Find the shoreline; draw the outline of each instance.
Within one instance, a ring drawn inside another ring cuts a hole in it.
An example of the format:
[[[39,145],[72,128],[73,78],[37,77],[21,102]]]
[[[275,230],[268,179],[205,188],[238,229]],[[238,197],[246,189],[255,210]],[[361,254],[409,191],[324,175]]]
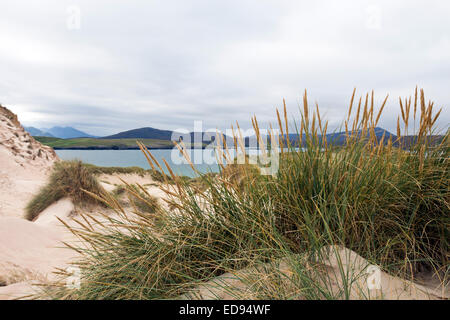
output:
[[[138,147],[121,147],[117,146],[113,147],[91,146],[93,147],[51,147],[55,150],[140,150],[140,148]],[[172,146],[170,147],[153,147],[147,146],[145,147],[149,150],[170,150],[177,147]],[[187,148],[187,150],[197,150],[201,149],[202,150],[207,149],[207,147],[205,146],[201,148]]]
[[[138,147],[121,147],[117,146],[111,147],[91,146],[93,147],[53,147],[54,150],[140,150],[140,148]],[[172,147],[151,147],[147,146],[147,149],[152,150],[169,150],[174,148]]]

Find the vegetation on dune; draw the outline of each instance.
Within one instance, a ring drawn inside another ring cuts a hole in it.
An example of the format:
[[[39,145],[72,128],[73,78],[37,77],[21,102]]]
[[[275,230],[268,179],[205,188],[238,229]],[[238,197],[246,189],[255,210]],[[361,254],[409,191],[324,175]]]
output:
[[[138,166],[124,167],[108,167],[98,166],[86,163],[82,164],[93,174],[97,175],[102,174],[106,174],[110,175],[115,174],[137,174],[141,176],[143,176],[149,173],[150,173],[150,171]]]
[[[149,194],[145,188],[140,185],[130,185],[125,187],[125,191],[127,191],[129,201],[136,211],[138,211],[141,213],[156,213],[160,208],[157,198]]]
[[[117,197],[123,195],[126,191],[126,187],[123,185],[118,185],[111,193],[112,195]]]
[[[100,185],[94,175],[79,161],[65,161],[55,163],[54,167],[48,182],[28,204],[26,208],[26,214],[25,218],[29,220],[34,220],[42,211],[55,202],[64,197],[70,197],[76,203],[102,203],[85,193],[84,190],[100,195],[106,193]]]
[[[176,298],[208,280],[232,271],[264,265],[271,266],[281,259],[287,259],[291,272],[289,277],[273,269],[264,277],[253,274],[251,298],[290,299],[298,298],[321,299],[349,299],[354,275],[340,271],[345,280],[339,290],[330,290],[330,279],[323,279],[319,269],[322,249],[333,244],[349,248],[393,275],[413,279],[422,271],[435,272],[443,283],[448,283],[449,275],[448,255],[450,234],[449,203],[449,132],[445,134],[439,145],[430,146],[428,141],[440,112],[434,114],[432,102],[426,103],[423,91],[416,91],[414,98],[401,100],[396,141],[386,137],[376,139],[374,132],[386,102],[376,111],[372,93],[354,105],[355,92],[352,97],[348,114],[343,124],[348,133],[345,146],[335,148],[317,137],[326,134],[328,125],[321,117],[318,107],[311,111],[305,94],[297,132],[299,140],[305,139],[306,149],[298,150],[288,141],[278,140],[281,145],[280,164],[276,174],[269,176],[257,174],[252,166],[235,164],[221,167],[220,175],[200,175],[195,181],[206,187],[200,188],[191,182],[171,174],[174,185],[161,187],[172,201],[174,211],[170,213],[159,209],[157,224],[154,215],[127,216],[120,204],[107,196],[104,200],[120,214],[121,219],[111,218],[100,231],[87,228],[71,229],[89,243],[88,248],[79,248],[84,257],[76,264],[82,269],[82,284],[79,290],[53,289],[49,292],[55,297],[73,299],[157,299]],[[411,127],[417,136],[414,143],[402,148],[395,147],[403,136],[411,134]],[[285,106],[283,119],[277,110],[279,129],[289,137],[288,121]],[[146,148],[140,145],[152,168],[162,167]],[[253,119],[255,130],[259,132],[257,120]],[[228,153],[219,150],[219,154],[226,158]],[[237,298],[250,296],[234,293]]]
[[[97,175],[102,174],[106,174],[110,175],[115,174],[137,174],[141,176],[150,175],[153,180],[157,182],[165,182],[168,177],[168,182],[172,182],[171,178],[166,176],[159,171],[155,169],[150,169],[150,170],[135,166],[127,167],[106,167],[93,165],[91,164],[83,163],[84,166],[93,174]],[[183,179],[191,179],[188,177],[183,177]]]
[[[149,175],[154,181],[173,183],[172,179],[163,175],[157,170],[149,170],[139,167],[102,167],[84,163],[78,160],[73,161],[63,161],[55,163],[53,170],[48,182],[28,204],[26,208],[25,218],[29,220],[34,220],[42,211],[55,202],[64,197],[69,197],[77,204],[87,203],[104,204],[104,200],[96,199],[89,195],[84,190],[90,192],[96,195],[104,195],[105,191],[98,182],[96,176],[100,174],[138,174],[142,176]],[[151,213],[155,212],[158,206],[156,199],[135,185],[131,185],[131,191],[139,196],[132,196],[132,204],[142,211]],[[129,189],[124,186],[120,186],[112,194],[117,195]],[[191,178],[183,177],[188,180]]]
[[[138,212],[143,214],[150,213],[155,213],[160,209],[160,205],[157,198],[149,194],[149,192],[142,186],[138,184],[133,184],[129,185],[125,184],[126,185],[119,185],[110,193],[115,200],[119,204],[124,207],[132,206],[135,212]]]
[[[239,190],[243,190],[246,188],[251,187],[255,184],[258,183],[261,178],[261,175],[258,167],[254,164],[250,164],[248,158],[246,158],[246,163],[240,164],[236,163],[238,159],[234,159],[233,163],[231,163],[224,167],[221,173],[221,177],[232,183],[233,185],[237,186]]]

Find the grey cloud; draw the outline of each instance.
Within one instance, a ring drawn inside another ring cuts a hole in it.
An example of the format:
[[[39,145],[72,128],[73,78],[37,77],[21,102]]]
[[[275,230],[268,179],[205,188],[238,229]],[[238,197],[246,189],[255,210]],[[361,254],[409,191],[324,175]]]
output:
[[[303,90],[307,88],[312,102],[316,101],[335,128],[340,124],[354,86],[361,95],[374,88],[379,103],[388,92],[391,96],[380,126],[394,131],[398,96],[411,95],[416,85],[424,87],[428,96],[436,101],[437,106],[449,107],[450,101],[449,79],[450,65],[450,26],[448,19],[450,4],[443,1],[298,1],[253,0],[211,1],[206,0],[188,1],[175,0],[129,1],[28,1],[0,2],[0,63],[2,74],[0,81],[0,101],[18,113],[26,124],[38,126],[71,125],[97,135],[108,134],[143,126],[172,129],[183,127],[192,128],[194,120],[203,120],[206,128],[228,128],[236,119],[244,126],[250,126],[250,117],[256,114],[262,123],[276,122],[274,107],[281,105],[283,97],[287,100],[290,114],[298,119],[298,106]],[[81,30],[66,29],[67,9],[71,4],[81,8]],[[440,125],[445,128],[450,121],[449,113],[444,110]]]

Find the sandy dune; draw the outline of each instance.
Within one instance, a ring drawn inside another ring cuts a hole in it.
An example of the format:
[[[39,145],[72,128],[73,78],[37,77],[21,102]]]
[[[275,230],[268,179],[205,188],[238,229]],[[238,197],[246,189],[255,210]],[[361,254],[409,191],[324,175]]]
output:
[[[68,259],[74,256],[73,252],[63,247],[62,241],[65,241],[66,232],[53,228],[40,225],[23,219],[13,218],[4,218],[0,220],[0,275],[6,283],[10,282],[9,278],[11,274],[16,274],[16,278],[23,274],[24,279],[15,279],[15,281],[27,279],[30,276],[38,275],[39,277],[48,278],[51,274],[55,266],[62,267],[67,263]]]
[[[30,293],[30,283],[50,280],[54,276],[53,272],[55,267],[60,267],[64,268],[74,255],[71,251],[62,248],[62,241],[68,239],[68,232],[60,228],[55,227],[56,216],[67,216],[71,211],[70,200],[66,200],[47,209],[38,223],[23,220],[25,206],[32,197],[46,182],[49,173],[54,163],[58,158],[53,149],[42,145],[27,133],[19,123],[17,116],[4,107],[0,106],[0,299],[19,297]]]

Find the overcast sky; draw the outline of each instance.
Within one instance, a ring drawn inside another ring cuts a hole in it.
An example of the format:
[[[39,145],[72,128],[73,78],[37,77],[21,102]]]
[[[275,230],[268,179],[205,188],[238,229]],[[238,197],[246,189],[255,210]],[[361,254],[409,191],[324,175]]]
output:
[[[104,135],[134,128],[148,126],[165,129],[193,128],[193,120],[204,120],[204,128],[228,128],[233,121],[239,120],[243,127],[249,126],[250,117],[255,114],[262,123],[275,122],[275,108],[286,98],[290,115],[296,118],[303,90],[307,88],[312,103],[317,102],[333,128],[342,122],[354,86],[361,93],[374,89],[378,102],[389,92],[391,98],[380,125],[394,132],[398,106],[398,97],[412,94],[416,85],[424,88],[428,97],[443,109],[440,127],[447,128],[450,118],[450,1],[360,1],[200,0],[127,0],[45,1],[1,0],[0,5],[0,102],[17,113],[24,124],[39,127],[69,125],[96,135]]]

